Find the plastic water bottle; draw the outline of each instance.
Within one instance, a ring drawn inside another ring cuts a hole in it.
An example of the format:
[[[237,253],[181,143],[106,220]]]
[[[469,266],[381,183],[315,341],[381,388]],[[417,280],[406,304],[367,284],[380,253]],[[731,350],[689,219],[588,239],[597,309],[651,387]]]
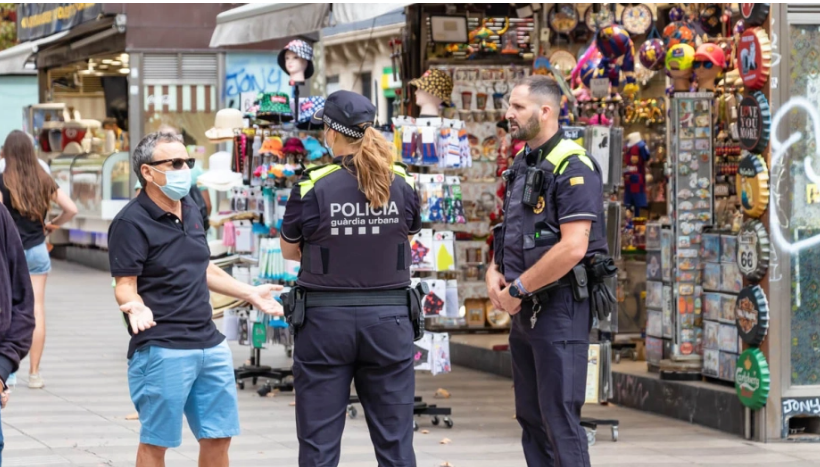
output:
[[[16,387],[17,381],[16,373],[11,373],[13,374],[10,374],[7,381],[6,380],[6,385],[10,388]]]

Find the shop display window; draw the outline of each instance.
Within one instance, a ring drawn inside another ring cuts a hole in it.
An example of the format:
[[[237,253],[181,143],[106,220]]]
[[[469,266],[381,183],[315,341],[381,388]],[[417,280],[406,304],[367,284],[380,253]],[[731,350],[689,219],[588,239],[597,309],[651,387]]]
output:
[[[794,252],[789,263],[791,275],[791,333],[790,340],[791,374],[790,381],[792,385],[820,385],[820,244]],[[820,201],[817,185],[811,183],[806,175],[802,155],[816,153],[818,136],[814,133],[812,119],[804,112],[791,112],[788,117],[789,133],[801,132],[803,137],[791,147],[781,173],[772,173],[773,190],[785,197],[777,208],[784,235],[792,241],[796,241],[820,235]],[[793,25],[789,30],[791,47],[789,66],[790,94],[808,99],[816,110],[820,104],[820,26]],[[769,272],[769,280],[775,282],[780,274],[774,266]],[[820,170],[820,165],[815,160],[814,171]]]

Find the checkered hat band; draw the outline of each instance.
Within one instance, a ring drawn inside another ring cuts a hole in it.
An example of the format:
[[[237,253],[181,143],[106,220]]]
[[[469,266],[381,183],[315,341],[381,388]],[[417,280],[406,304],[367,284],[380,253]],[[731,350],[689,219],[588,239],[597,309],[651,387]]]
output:
[[[353,129],[345,126],[339,123],[332,121],[327,115],[323,115],[322,119],[325,124],[332,128],[332,129],[349,137],[359,139],[364,137],[364,131],[357,129]]]

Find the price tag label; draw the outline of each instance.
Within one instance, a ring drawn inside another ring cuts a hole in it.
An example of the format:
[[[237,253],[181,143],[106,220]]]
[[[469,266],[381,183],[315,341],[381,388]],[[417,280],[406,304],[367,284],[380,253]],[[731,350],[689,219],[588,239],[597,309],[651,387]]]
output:
[[[594,98],[604,98],[608,97],[609,93],[610,82],[608,78],[594,78],[590,80],[590,86],[593,99]]]

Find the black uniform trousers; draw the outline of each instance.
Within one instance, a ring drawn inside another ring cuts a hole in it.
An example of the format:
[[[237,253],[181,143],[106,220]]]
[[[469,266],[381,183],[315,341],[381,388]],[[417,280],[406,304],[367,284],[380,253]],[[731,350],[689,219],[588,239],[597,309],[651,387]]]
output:
[[[305,325],[296,332],[293,366],[300,467],[335,467],[339,464],[342,435],[349,401],[351,380],[355,382],[380,467],[416,467],[413,446],[413,416],[415,385],[413,351],[413,334],[407,307],[380,306],[368,307],[311,308],[306,311]]]
[[[585,400],[590,324],[589,301],[575,302],[569,286],[552,290],[549,300],[543,303],[534,330],[531,325],[532,302],[524,301],[521,312],[514,316],[509,340],[513,369],[516,416],[523,430],[522,444],[528,467],[591,467],[585,431],[580,424],[580,413]]]

